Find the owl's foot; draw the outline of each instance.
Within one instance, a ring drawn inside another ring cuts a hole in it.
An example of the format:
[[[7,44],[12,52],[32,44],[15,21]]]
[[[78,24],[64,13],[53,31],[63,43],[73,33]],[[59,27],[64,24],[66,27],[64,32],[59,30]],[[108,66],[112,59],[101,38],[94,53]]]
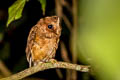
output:
[[[37,61],[35,63],[34,61],[34,66],[36,66],[36,65],[44,63],[45,62]]]
[[[53,63],[57,63],[57,60],[53,59],[50,59],[49,62],[55,64]]]

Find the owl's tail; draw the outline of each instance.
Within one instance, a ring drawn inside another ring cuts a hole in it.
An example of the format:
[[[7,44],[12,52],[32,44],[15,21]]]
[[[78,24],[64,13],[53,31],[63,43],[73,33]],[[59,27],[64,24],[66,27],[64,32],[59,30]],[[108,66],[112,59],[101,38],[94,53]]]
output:
[[[34,66],[34,62],[33,62],[31,53],[30,52],[27,56],[27,60],[29,64],[29,68],[30,67]]]

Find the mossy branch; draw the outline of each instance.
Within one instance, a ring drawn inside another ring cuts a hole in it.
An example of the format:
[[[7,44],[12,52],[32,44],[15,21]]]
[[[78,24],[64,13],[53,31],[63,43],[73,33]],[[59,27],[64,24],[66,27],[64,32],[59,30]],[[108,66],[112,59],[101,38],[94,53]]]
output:
[[[47,69],[56,68],[61,68],[72,69],[78,71],[85,72],[89,72],[89,67],[91,66],[87,66],[81,65],[73,64],[65,62],[58,62],[60,61],[53,63],[39,63],[39,64],[35,66],[24,70],[20,72],[5,78],[0,79],[1,80],[18,80],[24,78],[33,74],[37,72],[42,71]]]

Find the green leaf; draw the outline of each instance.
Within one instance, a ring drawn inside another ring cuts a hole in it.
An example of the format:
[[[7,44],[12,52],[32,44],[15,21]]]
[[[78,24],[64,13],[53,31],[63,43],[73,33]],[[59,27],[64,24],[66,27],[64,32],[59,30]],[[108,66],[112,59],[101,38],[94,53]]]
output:
[[[43,13],[43,15],[45,15],[45,11],[46,5],[46,0],[39,0],[39,1],[41,4],[42,9]]]
[[[14,3],[13,4],[13,5],[9,7],[8,14],[9,12],[9,15],[7,23],[7,28],[9,24],[13,21],[18,19],[22,16],[22,12],[26,2],[26,0],[18,0]]]

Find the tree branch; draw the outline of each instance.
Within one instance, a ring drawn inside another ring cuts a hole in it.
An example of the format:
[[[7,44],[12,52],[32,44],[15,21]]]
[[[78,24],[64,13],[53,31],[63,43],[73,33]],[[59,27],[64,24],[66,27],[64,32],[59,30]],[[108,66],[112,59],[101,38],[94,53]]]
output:
[[[40,63],[36,66],[26,69],[25,70],[10,76],[11,77],[8,77],[0,79],[1,80],[18,80],[24,78],[33,74],[37,72],[42,71],[47,69],[56,68],[64,68],[71,69],[83,72],[89,72],[89,67],[91,66],[87,66],[81,65],[73,64],[65,62],[58,62],[60,61],[53,63]]]

